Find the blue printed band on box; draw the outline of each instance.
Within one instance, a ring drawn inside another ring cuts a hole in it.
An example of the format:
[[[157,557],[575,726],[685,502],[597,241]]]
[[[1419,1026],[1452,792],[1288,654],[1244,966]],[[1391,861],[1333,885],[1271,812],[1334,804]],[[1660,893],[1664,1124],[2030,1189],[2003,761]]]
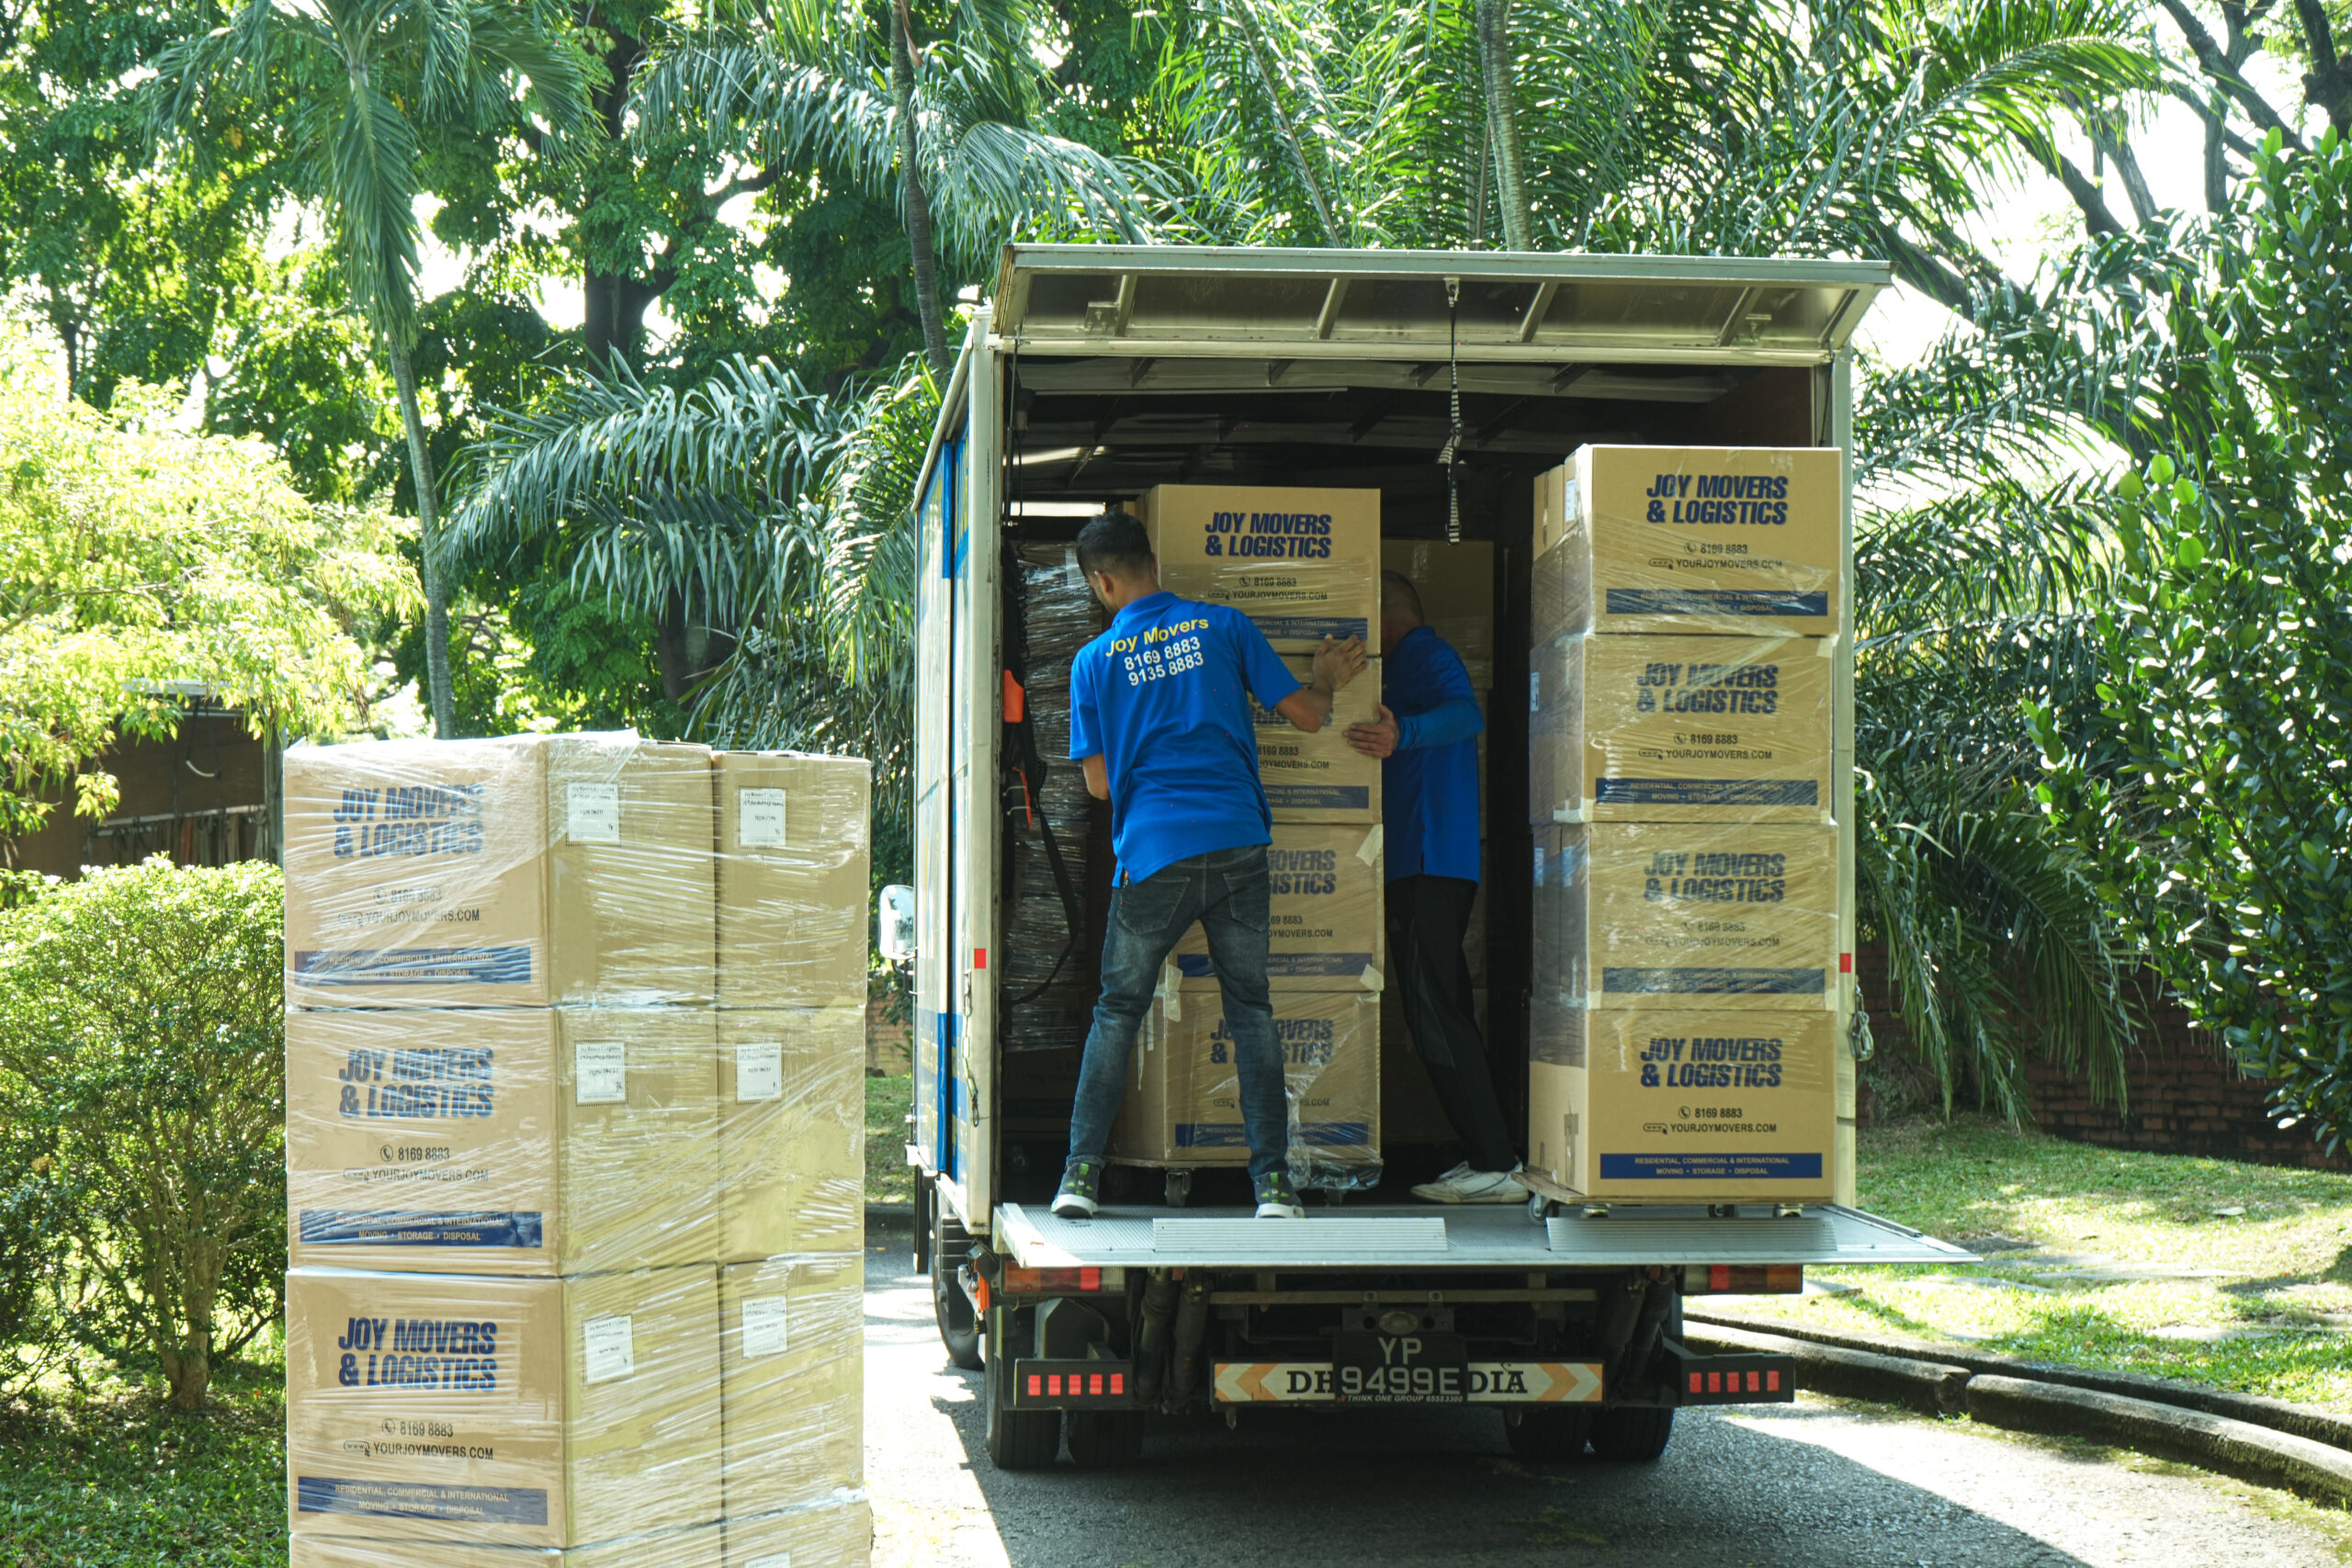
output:
[[[1353,978],[1376,964],[1375,954],[1370,952],[1275,953],[1268,955],[1268,977],[1332,977]],[[1214,977],[1216,973],[1212,957],[1206,953],[1177,953],[1172,960],[1182,976],[1194,979]]]
[[[1603,777],[1596,780],[1595,797],[1601,804],[1762,807],[1772,806],[1817,807],[1820,803],[1820,788],[1816,780],[1735,779],[1729,780]]]
[[[1823,1159],[1819,1153],[1762,1154],[1664,1153],[1651,1154],[1603,1154],[1600,1157],[1601,1178],[1606,1180],[1659,1179],[1758,1180],[1772,1179],[1819,1180],[1823,1175]]]
[[[300,950],[294,954],[294,971],[303,983],[321,986],[430,985],[461,983],[508,985],[528,983],[532,977],[532,950],[525,945],[487,947],[451,947],[369,950]]]
[[[544,1247],[543,1215],[537,1212],[460,1212],[438,1213],[358,1212],[302,1210],[299,1217],[299,1239],[306,1245],[345,1246],[480,1247],[536,1249]]]
[[[1340,641],[1351,637],[1369,639],[1369,623],[1363,617],[1289,615],[1253,614],[1249,618],[1271,642],[1287,639],[1308,640],[1329,637]]]
[[[548,1497],[545,1489],[304,1476],[297,1476],[297,1509],[301,1512],[539,1526],[548,1523]]]
[[[1605,592],[1606,608],[1610,615],[1730,615],[1755,616],[1826,616],[1828,613],[1827,592],[1682,589],[1608,589]]]
[[[1371,808],[1371,790],[1369,786],[1269,785],[1265,788],[1269,805],[1272,808],[1363,811]]]
[[[1602,972],[1602,989],[1605,994],[1643,995],[1819,995],[1825,990],[1826,971],[1817,968],[1711,967],[1605,967]]]

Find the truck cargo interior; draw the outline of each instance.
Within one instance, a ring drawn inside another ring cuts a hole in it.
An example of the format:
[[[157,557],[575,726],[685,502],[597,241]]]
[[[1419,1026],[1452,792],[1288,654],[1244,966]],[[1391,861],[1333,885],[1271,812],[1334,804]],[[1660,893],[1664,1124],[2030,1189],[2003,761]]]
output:
[[[1109,823],[1065,758],[1069,652],[1104,624],[1068,561],[1067,546],[1088,517],[1168,482],[1378,489],[1384,542],[1427,541],[1442,562],[1451,536],[1490,563],[1494,622],[1482,782],[1487,866],[1482,931],[1488,1052],[1506,1121],[1525,1127],[1531,942],[1526,705],[1502,695],[1527,690],[1531,541],[1535,479],[1583,445],[1814,446],[1828,444],[1826,402],[1814,367],[1690,366],[1577,359],[1546,364],[1453,361],[1442,335],[1434,358],[1204,358],[1023,351],[1006,359],[1004,661],[1023,691],[1036,754],[1012,786],[1005,846],[999,1169],[1004,1200],[1035,1202],[1050,1197],[1059,1170],[1109,892]],[[1451,1130],[1392,1012],[1382,1028],[1383,1182],[1345,1201],[1396,1201],[1453,1160]],[[1128,1170],[1112,1191],[1130,1201],[1238,1204],[1246,1197],[1244,1174],[1235,1168],[1202,1170],[1164,1190],[1159,1171]],[[1526,285],[1463,286],[1462,320],[1525,321],[1532,305]],[[1745,306],[1734,289],[1716,304],[1734,319]]]

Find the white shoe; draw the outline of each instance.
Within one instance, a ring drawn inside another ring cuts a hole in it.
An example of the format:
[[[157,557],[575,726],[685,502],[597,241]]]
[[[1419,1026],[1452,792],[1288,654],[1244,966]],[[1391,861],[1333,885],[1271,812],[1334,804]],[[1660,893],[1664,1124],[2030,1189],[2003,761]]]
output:
[[[1428,1201],[1453,1204],[1478,1204],[1521,1203],[1527,1199],[1527,1190],[1513,1179],[1513,1173],[1523,1168],[1515,1166],[1512,1172],[1474,1171],[1466,1161],[1430,1182],[1412,1188],[1414,1197]]]

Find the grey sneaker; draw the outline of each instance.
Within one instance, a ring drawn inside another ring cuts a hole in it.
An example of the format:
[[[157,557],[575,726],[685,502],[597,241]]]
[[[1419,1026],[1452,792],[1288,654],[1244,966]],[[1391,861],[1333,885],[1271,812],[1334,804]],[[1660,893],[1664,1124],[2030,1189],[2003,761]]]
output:
[[[1275,1172],[1257,1178],[1254,1186],[1257,1206],[1255,1218],[1304,1218],[1305,1211],[1297,1194],[1286,1175]]]
[[[1453,1204],[1491,1204],[1525,1202],[1529,1190],[1512,1179],[1515,1172],[1524,1168],[1515,1165],[1510,1172],[1476,1171],[1464,1162],[1432,1181],[1412,1188],[1413,1196],[1427,1201]]]
[[[1057,1192],[1051,1204],[1051,1212],[1057,1216],[1068,1218],[1090,1217],[1097,1212],[1100,1181],[1103,1168],[1101,1161],[1074,1158],[1069,1161]]]

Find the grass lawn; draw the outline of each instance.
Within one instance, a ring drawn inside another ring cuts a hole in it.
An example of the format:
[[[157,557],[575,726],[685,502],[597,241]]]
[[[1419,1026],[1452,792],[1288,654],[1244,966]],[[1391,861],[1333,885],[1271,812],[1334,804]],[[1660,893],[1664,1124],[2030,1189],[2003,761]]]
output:
[[[1984,1268],[1810,1269],[1808,1279],[1859,1288],[1853,1295],[1744,1298],[1736,1308],[1746,1315],[1787,1317],[1825,1329],[1886,1330],[2063,1362],[2165,1376],[2348,1410],[2352,1404],[2352,1176],[2097,1148],[1965,1118],[1950,1125],[1920,1122],[1863,1132],[1860,1145],[1861,1207],[1984,1252]],[[2199,1271],[2215,1277],[2127,1279],[2133,1267]]]
[[[119,1380],[102,1380],[77,1398],[57,1390],[35,1404],[0,1404],[0,1563],[8,1568],[88,1568],[168,1563],[192,1568],[227,1568],[286,1563],[282,1368],[240,1362],[222,1370],[213,1384],[211,1410],[195,1418],[175,1416],[157,1395]]]
[[[912,1081],[909,1076],[868,1076],[865,1079],[866,1104],[865,1142],[865,1200],[874,1202],[910,1202],[912,1198],[911,1171],[905,1162],[904,1149],[910,1134],[905,1120],[911,1105]]]

